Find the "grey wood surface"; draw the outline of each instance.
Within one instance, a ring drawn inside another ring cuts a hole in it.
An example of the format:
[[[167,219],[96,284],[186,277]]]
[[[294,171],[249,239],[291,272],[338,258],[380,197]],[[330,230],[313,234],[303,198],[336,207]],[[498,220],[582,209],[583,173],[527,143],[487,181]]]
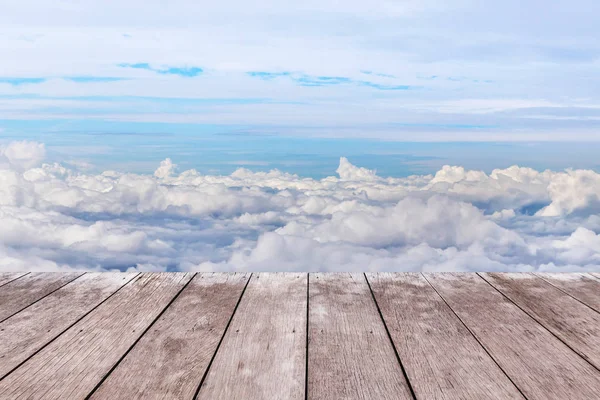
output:
[[[0,287],[27,274],[26,272],[1,272],[0,275]]]
[[[217,352],[212,365],[198,395],[199,399],[305,399],[305,357],[306,349],[307,273],[259,273],[252,276],[236,312]]]
[[[364,275],[344,273],[334,274],[310,274],[309,284],[308,399],[413,399],[392,345],[377,309]]]
[[[95,387],[176,296],[193,275],[181,273],[150,273],[140,275],[127,284],[113,296],[77,323],[0,382],[0,399],[67,399],[71,400],[84,399]]]
[[[500,274],[488,273],[481,276],[499,290],[531,316],[579,354],[597,367],[600,367],[600,314],[542,279],[531,274],[512,274],[506,273]]]
[[[522,395],[474,337],[420,273],[378,273],[366,275],[414,390],[418,399],[523,399]]]
[[[137,274],[125,273],[88,273],[76,279],[0,324],[0,378],[4,376],[10,371],[60,334],[71,325],[132,279]]]
[[[167,310],[95,392],[91,399],[193,399],[197,389],[229,321],[250,275],[242,273],[220,274],[197,274],[190,283]]]
[[[0,288],[0,322],[23,309],[57,289],[67,284],[83,274],[83,272],[75,273],[31,273],[27,275],[8,283]]]
[[[599,312],[600,312],[600,279],[588,273],[562,273],[558,274],[544,273],[536,273],[535,275],[540,277],[548,282]]]
[[[0,399],[128,399],[192,399],[198,388],[202,399],[409,399],[413,388],[418,399],[454,399],[519,398],[517,388],[529,399],[597,399],[600,392],[600,371],[591,364],[598,359],[598,293],[600,274],[452,274],[366,274],[331,274],[277,273],[245,274],[198,273],[86,274],[31,274],[6,283],[0,287],[0,307],[13,316],[0,323]],[[0,273],[0,279],[13,276]]]
[[[478,339],[528,399],[554,399],[558,400],[571,399],[586,400],[596,398],[600,392],[600,375],[597,370],[501,294],[478,275],[466,273],[458,274],[439,273],[435,274],[427,273],[426,277],[475,335]]]

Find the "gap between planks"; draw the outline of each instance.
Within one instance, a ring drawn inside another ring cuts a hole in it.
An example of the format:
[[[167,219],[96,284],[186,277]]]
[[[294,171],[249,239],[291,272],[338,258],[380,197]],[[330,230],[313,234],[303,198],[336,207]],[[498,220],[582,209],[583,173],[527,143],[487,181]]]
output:
[[[407,372],[407,377],[414,389],[415,397],[421,399],[452,399],[456,398],[475,400],[504,398],[509,399],[525,399],[508,377],[444,300],[420,273],[369,273],[367,276],[376,302],[390,334],[391,339]]]
[[[165,312],[188,286],[195,277],[196,273],[195,272],[192,276],[183,286],[164,308],[147,327],[142,333],[131,345],[120,358],[92,390],[86,397],[86,400],[91,398],[98,389],[117,367],[125,358],[148,331]]]
[[[466,273],[427,273],[427,278],[440,294],[452,307],[501,367],[512,379],[528,399],[586,399],[595,398],[600,388],[600,376],[597,370],[535,320],[500,293],[480,276]]]
[[[123,281],[113,280],[111,273],[89,273],[83,275],[36,303],[20,311],[0,324],[0,357],[4,360],[4,364],[0,365],[0,381],[41,351],[82,319],[98,308],[136,277],[140,273],[128,274],[119,274]],[[79,303],[80,311],[64,306],[63,301],[68,301],[70,305]],[[89,287],[78,288],[77,286],[84,286],[91,281],[96,285],[89,294]]]
[[[115,295],[81,320],[38,353],[27,362],[0,382],[0,392],[7,398],[37,398],[41,397],[45,399],[85,398],[121,356],[140,335],[144,331],[191,278],[193,274],[175,273],[151,273],[139,275],[127,284]]]
[[[0,287],[1,287],[22,277],[28,274],[29,274],[29,272],[23,273],[12,273],[9,272],[5,273],[0,273]]]
[[[597,349],[599,344],[600,317],[595,310],[533,274],[528,276],[519,274],[518,278],[512,282],[510,281],[512,274],[476,273],[487,283],[530,317],[593,367],[600,372],[600,354]],[[540,302],[536,305],[530,305],[526,302],[534,293],[534,286],[539,283],[543,284],[538,289],[548,297],[554,294],[559,294],[565,297],[563,304],[562,316],[568,315],[570,319],[575,315],[581,320],[585,320],[585,331],[578,325],[571,325],[571,321],[565,317],[557,324],[551,317],[556,314],[556,309],[561,306],[558,296],[550,301]],[[522,294],[523,288],[517,285],[525,281],[530,284]],[[591,309],[591,313],[582,312],[582,306],[585,311]]]
[[[19,312],[35,304],[85,274],[83,271],[78,273],[30,273],[17,278],[9,282],[0,289],[0,322],[3,322]]]
[[[385,319],[375,295],[373,291],[372,286],[370,282],[366,273],[362,273],[369,288],[370,294],[378,312],[380,318],[385,329],[386,333],[394,351],[396,358],[400,366],[402,373],[410,391],[412,398],[416,400],[416,396],[415,391],[413,385],[410,380],[405,367],[402,361],[396,345],[391,334]]]

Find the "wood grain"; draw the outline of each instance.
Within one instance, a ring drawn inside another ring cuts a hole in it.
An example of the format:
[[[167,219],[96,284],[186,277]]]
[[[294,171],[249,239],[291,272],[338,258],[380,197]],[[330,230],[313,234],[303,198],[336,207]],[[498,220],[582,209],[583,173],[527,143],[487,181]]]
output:
[[[260,273],[252,276],[236,312],[199,393],[198,399],[304,399],[305,375],[307,293],[307,273]]]
[[[600,373],[582,358],[570,349],[548,331],[499,293],[480,277],[474,274],[451,274],[445,273],[431,274],[424,275],[469,328],[497,362],[528,399],[585,400],[595,398],[600,391]]]
[[[32,273],[8,283],[0,289],[0,322],[1,322],[45,296],[72,281],[83,274],[83,272],[75,273]]]
[[[335,274],[310,274],[309,285],[309,298],[308,399],[413,399],[411,393],[370,291],[364,275],[343,273]]]
[[[249,278],[249,274],[227,273],[207,274],[197,274],[180,295],[90,398],[95,399],[193,399],[197,389],[228,323],[236,305]]]
[[[366,275],[404,366],[417,398],[430,399],[523,399],[522,395],[442,299],[420,273],[378,273]]]
[[[13,272],[0,272],[0,287],[3,286],[8,283],[23,276],[27,274],[26,272],[19,272],[21,273]]]
[[[0,379],[2,377],[60,334],[71,325],[132,279],[137,274],[105,273],[89,273],[80,277],[5,321],[0,324]]]
[[[84,399],[119,360],[158,316],[191,278],[193,274],[175,273],[149,273],[139,275],[126,285],[113,296],[77,323],[0,382],[0,398],[21,399]]]
[[[590,274],[584,273],[562,273],[558,274],[546,273],[537,273],[534,275],[538,276],[592,308],[599,312],[600,312],[600,279],[597,278]]]
[[[499,290],[541,324],[562,340],[583,357],[598,368],[600,367],[600,314],[543,280],[531,274],[490,274],[481,274],[483,278]]]

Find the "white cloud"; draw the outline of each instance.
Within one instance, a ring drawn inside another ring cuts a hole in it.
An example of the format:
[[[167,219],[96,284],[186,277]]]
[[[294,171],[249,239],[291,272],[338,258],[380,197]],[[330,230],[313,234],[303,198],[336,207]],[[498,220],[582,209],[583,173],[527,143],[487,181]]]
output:
[[[572,233],[569,237],[563,240],[558,240],[554,242],[554,247],[559,250],[557,257],[560,260],[567,263],[575,264],[580,264],[593,263],[600,264],[600,235],[598,235],[594,232],[583,227],[579,227],[576,231]]]
[[[155,171],[154,176],[158,178],[166,178],[170,176],[175,172],[176,166],[176,165],[172,163],[171,159],[168,158],[163,161],[160,164],[159,168]]]
[[[2,147],[0,167],[0,270],[132,269],[147,270],[350,270],[457,271],[461,270],[554,271],[587,270],[600,267],[599,174],[587,170],[539,171],[515,166],[488,174],[448,165],[433,175],[385,179],[342,158],[336,175],[317,180],[277,171],[255,172],[242,168],[228,176],[203,175],[193,170],[177,173],[171,160],[162,161],[154,176],[108,171],[94,176],[55,164],[40,164],[45,146],[31,142],[15,142]]]
[[[375,171],[369,170],[365,168],[357,167],[353,165],[349,162],[347,158],[341,157],[339,166],[336,171],[342,180],[356,180],[361,181],[368,180],[372,180],[376,179],[376,175]]]
[[[591,170],[567,170],[566,172],[554,175],[548,187],[548,191],[553,202],[538,213],[542,216],[560,216],[573,213],[581,213],[587,215],[600,213],[600,175]]]
[[[39,143],[24,141],[19,141],[13,142],[5,146],[0,146],[0,167],[1,169],[4,162],[5,167],[11,167],[15,169],[22,170],[31,168],[40,164],[45,156],[45,146]]]

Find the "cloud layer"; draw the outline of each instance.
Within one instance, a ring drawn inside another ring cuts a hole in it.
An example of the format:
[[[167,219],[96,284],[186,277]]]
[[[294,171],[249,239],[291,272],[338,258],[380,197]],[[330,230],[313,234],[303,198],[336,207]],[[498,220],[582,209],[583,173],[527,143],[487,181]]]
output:
[[[447,165],[435,174],[402,178],[381,178],[374,171],[355,166],[342,157],[336,175],[318,180],[276,171],[258,172],[240,169],[228,176],[203,175],[194,170],[179,172],[171,159],[163,160],[152,176],[109,171],[94,176],[56,164],[43,164],[45,145],[32,142],[13,142],[0,148],[0,270],[107,270],[111,269],[229,271],[237,270],[352,271],[576,271],[600,268],[600,174],[588,170],[540,171],[516,166],[487,173]]]

